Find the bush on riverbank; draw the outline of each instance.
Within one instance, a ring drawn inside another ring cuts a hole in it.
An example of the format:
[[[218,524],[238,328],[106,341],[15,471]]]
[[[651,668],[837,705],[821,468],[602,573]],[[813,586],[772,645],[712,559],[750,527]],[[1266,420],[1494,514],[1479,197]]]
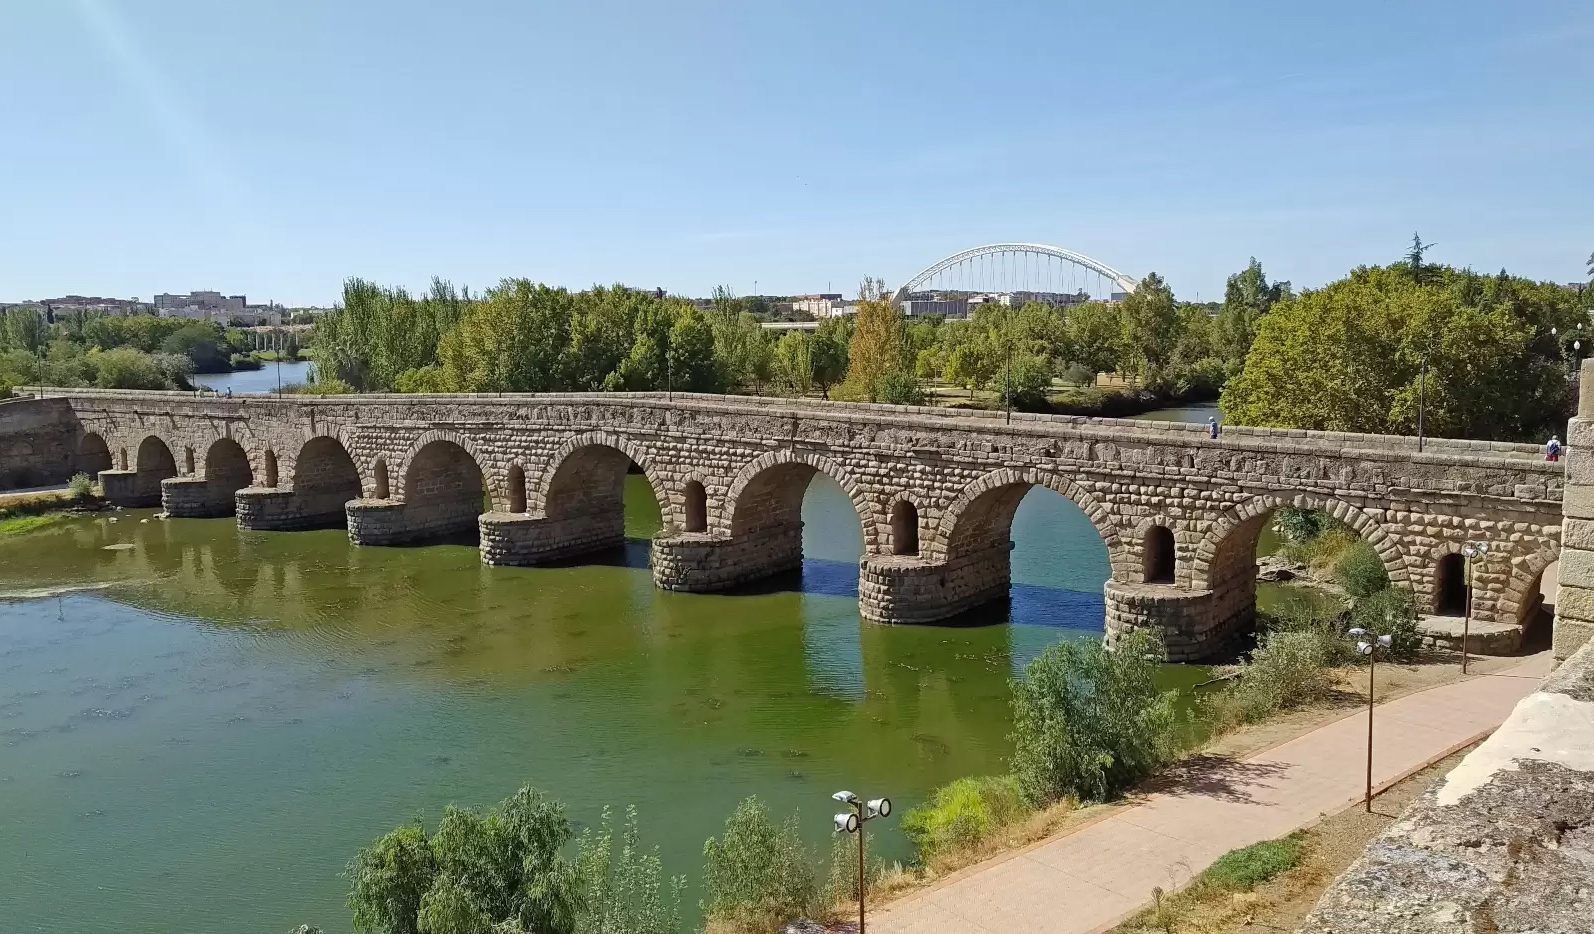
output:
[[[1415,596],[1406,588],[1389,587],[1357,600],[1351,615],[1351,624],[1378,634],[1389,634],[1393,642],[1384,657],[1403,662],[1414,660],[1420,652],[1422,635],[1418,625],[1418,612]]]
[[[573,833],[561,805],[527,786],[485,814],[450,806],[430,837],[420,823],[398,827],[361,851],[345,871],[352,881],[348,901],[358,931],[379,934],[601,934],[673,934],[679,927],[680,879],[664,880],[657,851],[645,851],[638,842],[635,810],[628,811],[619,853],[614,853],[611,815],[606,810],[600,832],[583,832],[573,863],[562,854]]]
[[[1333,566],[1333,578],[1354,598],[1366,598],[1389,588],[1390,581],[1382,559],[1372,545],[1363,539],[1358,538],[1338,557]]]
[[[1112,798],[1171,758],[1176,749],[1174,693],[1161,691],[1154,680],[1158,666],[1166,657],[1161,643],[1148,633],[1137,631],[1122,635],[1111,650],[1100,641],[1056,643],[1042,652],[1011,685],[1014,722],[1012,767],[1023,798],[1032,806],[1042,806],[1066,797],[1081,801],[1103,801]]]
[[[827,908],[814,877],[812,858],[802,841],[796,814],[776,825],[764,804],[755,796],[745,799],[728,818],[721,838],[711,838],[704,844],[704,897],[701,906],[711,931],[753,934],[773,930],[786,922],[822,913]]]
[[[1030,813],[1014,775],[963,778],[938,788],[924,805],[910,810],[903,818],[902,831],[914,846],[921,862],[928,865],[950,854],[973,849],[1000,829]]]

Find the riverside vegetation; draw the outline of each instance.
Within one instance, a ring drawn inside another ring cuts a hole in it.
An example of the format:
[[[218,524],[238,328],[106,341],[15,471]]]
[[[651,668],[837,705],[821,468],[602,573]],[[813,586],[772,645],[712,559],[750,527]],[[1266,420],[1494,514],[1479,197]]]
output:
[[[1059,642],[1047,648],[1010,684],[1013,719],[1011,771],[1006,775],[962,778],[942,787],[903,817],[902,829],[916,849],[914,866],[869,864],[865,882],[872,894],[889,894],[978,860],[1004,847],[1042,838],[1082,805],[1113,800],[1218,732],[1321,700],[1333,692],[1333,669],[1356,661],[1343,632],[1354,621],[1375,618],[1382,629],[1395,620],[1415,633],[1411,598],[1371,572],[1362,545],[1340,543],[1342,529],[1320,513],[1282,517],[1279,526],[1297,531],[1286,547],[1336,553],[1334,575],[1353,596],[1348,611],[1297,610],[1265,619],[1257,647],[1222,690],[1180,714],[1175,692],[1159,690],[1155,675],[1164,653],[1154,635],[1127,633],[1111,651],[1097,640]],[[659,934],[680,929],[681,876],[667,876],[656,854],[638,844],[636,813],[630,811],[617,849],[608,816],[601,832],[574,837],[561,808],[532,789],[524,789],[485,816],[451,807],[430,835],[419,823],[398,828],[361,852],[350,866],[350,905],[359,930],[384,934],[588,934]],[[764,934],[798,918],[836,919],[857,897],[853,840],[838,837],[825,878],[816,869],[822,862],[802,840],[797,814],[778,819],[755,797],[739,803],[720,834],[704,845],[702,914],[707,934]],[[1226,857],[1202,878],[1217,887],[1288,862],[1287,841]],[[1415,654],[1415,638],[1399,637],[1393,652],[1398,659]]]

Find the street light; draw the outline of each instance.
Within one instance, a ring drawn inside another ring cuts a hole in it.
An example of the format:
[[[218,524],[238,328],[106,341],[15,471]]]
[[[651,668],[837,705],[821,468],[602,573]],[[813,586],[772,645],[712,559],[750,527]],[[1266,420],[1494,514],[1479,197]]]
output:
[[[1466,588],[1464,622],[1462,646],[1462,673],[1466,675],[1469,661],[1469,646],[1470,620],[1472,608],[1473,578],[1473,560],[1486,556],[1489,550],[1487,542],[1470,542],[1461,549],[1465,560],[1465,568],[1464,575]]]
[[[1366,779],[1364,805],[1367,813],[1371,813],[1372,788],[1373,732],[1374,702],[1374,682],[1377,652],[1381,649],[1388,650],[1392,645],[1392,636],[1388,634],[1376,635],[1363,628],[1358,627],[1348,630],[1347,635],[1358,640],[1355,647],[1358,654],[1367,656],[1369,661],[1368,716],[1367,751],[1366,762]]]
[[[833,799],[850,807],[850,811],[835,814],[833,818],[835,833],[856,833],[858,841],[858,889],[859,915],[858,934],[865,934],[865,860],[864,825],[870,820],[889,816],[891,812],[891,799],[884,797],[863,801],[849,791],[840,791],[832,794]]]

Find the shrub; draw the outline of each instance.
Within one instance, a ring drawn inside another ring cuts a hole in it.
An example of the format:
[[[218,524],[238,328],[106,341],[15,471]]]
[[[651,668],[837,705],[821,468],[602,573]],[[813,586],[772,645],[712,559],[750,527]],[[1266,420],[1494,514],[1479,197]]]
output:
[[[1216,719],[1245,723],[1257,722],[1280,710],[1301,706],[1327,696],[1333,690],[1328,670],[1334,659],[1332,643],[1321,633],[1303,629],[1265,632],[1249,661],[1241,665],[1238,680],[1214,702],[1219,709]]]
[[[0,376],[0,400],[5,400],[10,398],[13,394],[13,386],[8,377]]]
[[[1389,578],[1381,558],[1371,544],[1359,538],[1338,558],[1333,567],[1334,578],[1354,597],[1366,597],[1386,589],[1389,585]]]
[[[385,934],[421,934],[481,930],[480,921],[509,925],[511,930],[574,934],[583,895],[576,873],[560,853],[572,834],[560,805],[527,786],[484,816],[470,810],[449,807],[430,838],[419,823],[396,828],[359,853],[346,869],[352,883],[348,901],[357,930]]]
[[[915,847],[921,862],[926,863],[939,855],[976,846],[992,833],[1024,815],[1026,810],[1016,777],[1009,775],[997,777],[975,777],[959,779],[936,790],[928,802],[907,812],[902,822],[902,830]]]
[[[1328,513],[1320,510],[1283,507],[1276,511],[1274,519],[1274,527],[1286,543],[1300,545],[1310,541],[1329,528],[1334,521]]]
[[[1112,650],[1099,642],[1060,642],[1049,647],[1027,666],[1022,678],[1012,681],[1014,773],[1026,803],[1038,807],[1068,796],[1081,800],[1106,801],[1166,761],[1174,752],[1175,722],[1172,693],[1159,691],[1154,678],[1165,653],[1160,643],[1146,632],[1131,632],[1119,638]]]
[[[1067,365],[1059,376],[1064,382],[1079,388],[1093,386],[1096,380],[1096,373],[1090,368],[1082,364],[1075,362]]]
[[[585,831],[579,842],[576,872],[581,893],[582,912],[576,929],[578,934],[677,934],[680,927],[680,903],[685,884],[684,876],[665,881],[657,848],[647,852],[640,844],[636,809],[627,808],[625,824],[616,853],[611,810],[605,808],[600,832]]]
[[[857,901],[859,885],[857,853],[857,838],[852,834],[835,834],[832,841],[829,865],[828,881],[825,894],[826,908],[839,904]],[[886,874],[886,865],[880,857],[866,852],[866,860],[863,882],[867,893],[875,893],[877,885]],[[757,929],[757,934],[763,934],[768,928]]]
[[[68,491],[72,498],[79,500],[86,499],[92,494],[94,480],[92,476],[85,472],[79,472],[72,476],[68,485]]]
[[[1418,627],[1418,613],[1414,595],[1407,588],[1387,588],[1357,601],[1352,613],[1353,624],[1379,634],[1391,634],[1392,643],[1386,654],[1396,661],[1411,661],[1420,652],[1422,635]]]
[[[1047,407],[1047,394],[1051,385],[1051,372],[1045,360],[1033,355],[1025,354],[1016,356],[997,376],[999,394],[1007,397],[1013,408],[1023,411],[1041,411]]]
[[[895,371],[882,376],[878,385],[878,401],[882,403],[902,405],[922,405],[925,401],[921,386],[913,374],[905,371]]]
[[[1304,848],[1298,833],[1280,839],[1264,841],[1231,851],[1220,857],[1199,876],[1196,884],[1226,891],[1247,891],[1298,865],[1304,857]]]
[[[808,853],[802,843],[796,814],[778,826],[772,820],[765,805],[755,796],[743,800],[728,818],[721,838],[705,841],[704,898],[701,906],[707,920],[741,931],[767,931],[806,914],[818,907],[818,891]]]

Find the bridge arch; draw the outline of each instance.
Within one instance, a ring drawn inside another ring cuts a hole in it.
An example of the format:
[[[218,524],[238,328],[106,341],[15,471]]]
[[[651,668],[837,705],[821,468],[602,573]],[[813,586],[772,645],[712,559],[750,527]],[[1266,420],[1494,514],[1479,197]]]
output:
[[[1383,527],[1360,508],[1335,497],[1303,491],[1275,491],[1254,495],[1226,512],[1210,526],[1197,548],[1187,576],[1180,577],[1196,590],[1217,590],[1241,577],[1254,578],[1256,545],[1265,522],[1275,509],[1287,507],[1322,510],[1347,525],[1376,549],[1392,585],[1411,586],[1406,556],[1393,536],[1384,534]]]
[[[253,474],[246,451],[238,442],[230,438],[223,437],[213,441],[204,454],[203,471],[204,478],[213,495],[226,497],[226,501],[230,504],[232,495],[238,490],[252,485]]]
[[[103,436],[94,432],[87,432],[79,440],[74,458],[74,471],[87,473],[94,477],[101,471],[113,469],[114,463],[109,446]]]
[[[899,303],[943,272],[961,264],[987,256],[1000,256],[1006,254],[1017,254],[1052,258],[1092,272],[1110,281],[1125,292],[1133,292],[1137,284],[1133,278],[1107,265],[1082,254],[1061,247],[1032,243],[995,243],[976,247],[958,252],[931,265],[909,279],[893,295],[893,302]]]
[[[761,455],[741,468],[727,491],[719,527],[733,537],[745,536],[763,530],[784,527],[800,527],[803,499],[815,473],[821,473],[837,484],[851,501],[860,523],[866,555],[876,553],[883,539],[880,514],[852,473],[830,458],[811,450],[799,448],[781,448]]]
[[[1544,574],[1553,565],[1559,564],[1560,546],[1551,546],[1513,563],[1509,580],[1496,608],[1496,621],[1514,622],[1527,628],[1533,621],[1533,616],[1543,603],[1539,595]]]
[[[443,432],[429,432],[420,438],[405,459],[401,496],[404,503],[404,518],[408,534],[417,541],[432,537],[477,536],[477,518],[488,509],[486,479],[480,461],[459,436]]]
[[[611,432],[593,431],[567,439],[546,462],[529,507],[535,513],[553,519],[600,513],[618,515],[623,526],[625,477],[631,464],[635,464],[642,472],[656,501],[665,526],[680,527],[683,523],[660,482],[656,468],[643,449],[623,436]]]
[[[1107,548],[1114,580],[1135,581],[1139,572],[1129,557],[1108,509],[1093,493],[1068,478],[1040,469],[1001,468],[987,473],[966,486],[955,501],[943,511],[934,538],[927,550],[932,557],[943,560],[955,559],[985,548],[1004,546],[1010,541],[1012,523],[1020,503],[1032,488],[1039,486],[1061,494],[1085,514]]]

